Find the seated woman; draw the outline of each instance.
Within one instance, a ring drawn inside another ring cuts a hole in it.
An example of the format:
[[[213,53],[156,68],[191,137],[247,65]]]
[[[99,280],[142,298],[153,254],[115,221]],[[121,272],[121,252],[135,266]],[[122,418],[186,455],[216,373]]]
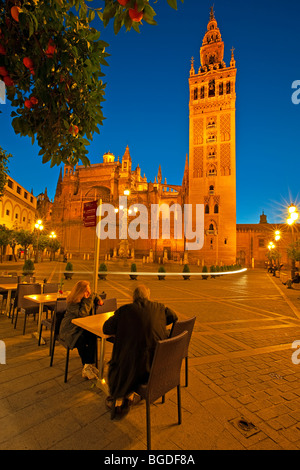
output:
[[[90,315],[92,312],[93,302],[98,305],[102,305],[103,304],[102,300],[92,295],[90,285],[88,281],[78,281],[73,288],[67,298],[67,309],[60,326],[59,337],[60,342],[71,349],[77,348],[83,365],[82,377],[89,379],[97,378],[99,373],[98,369],[94,366],[96,351],[96,336],[72,323],[73,319]]]

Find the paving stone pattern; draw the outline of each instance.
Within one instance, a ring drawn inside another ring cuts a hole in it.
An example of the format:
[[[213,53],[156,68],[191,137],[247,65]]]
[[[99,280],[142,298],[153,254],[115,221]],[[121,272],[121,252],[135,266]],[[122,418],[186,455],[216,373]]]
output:
[[[132,281],[121,276],[110,276],[98,286],[99,291],[105,290],[109,297],[117,297],[119,305],[130,302],[133,287],[143,281],[151,288],[151,297],[175,309],[181,320],[196,315],[196,322],[189,350],[189,386],[182,388],[182,425],[176,425],[176,390],[169,392],[164,405],[158,400],[151,408],[153,450],[217,450],[300,449],[300,365],[292,363],[292,343],[300,338],[300,291],[285,288],[280,281],[262,270],[250,270],[245,274],[225,276],[209,280],[169,278],[164,281],[147,277]],[[22,335],[23,320],[21,316],[18,327],[15,331],[7,315],[0,315],[0,339],[6,343],[7,360],[5,365],[0,365],[0,449],[58,449],[139,450],[146,450],[145,403],[141,403],[132,409],[125,419],[118,422],[112,421],[104,403],[105,395],[95,384],[82,378],[80,361],[76,350],[71,352],[68,383],[63,382],[65,349],[57,345],[53,367],[49,368],[49,332],[45,332],[46,345],[38,347],[36,338],[32,336],[37,324],[29,317],[26,335]],[[76,267],[81,274],[66,283],[65,290],[80,278],[90,278],[91,264],[81,262]],[[58,279],[62,270],[60,263],[45,264],[38,269],[49,270],[51,281]],[[254,426],[247,431],[241,427],[241,419]],[[106,362],[110,359],[111,345],[107,345]]]

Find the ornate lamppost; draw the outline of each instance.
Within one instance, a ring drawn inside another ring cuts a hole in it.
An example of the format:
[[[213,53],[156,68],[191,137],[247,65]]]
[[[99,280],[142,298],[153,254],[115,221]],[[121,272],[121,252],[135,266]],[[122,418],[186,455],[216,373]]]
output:
[[[51,240],[52,241],[57,238],[56,232],[52,231],[49,236],[49,237]],[[55,252],[53,248],[54,247],[51,247],[51,251],[50,260],[51,262],[54,258],[55,261]]]
[[[37,263],[39,259],[39,240],[40,234],[41,232],[44,228],[42,220],[39,219],[35,224],[35,228],[37,231],[37,247],[36,251],[35,262]]]
[[[293,204],[291,204],[288,208],[288,212],[289,216],[287,219],[287,224],[291,227],[292,235],[292,245],[294,244],[295,240],[295,234],[294,225],[296,221],[297,221],[299,217],[299,213],[297,207]],[[292,263],[291,276],[292,280],[294,278],[296,269],[295,268],[295,259],[292,258]]]

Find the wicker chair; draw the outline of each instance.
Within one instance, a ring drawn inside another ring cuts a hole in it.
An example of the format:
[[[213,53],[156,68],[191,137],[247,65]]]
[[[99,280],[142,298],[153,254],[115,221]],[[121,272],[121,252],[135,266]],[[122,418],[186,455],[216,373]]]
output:
[[[150,404],[162,397],[169,391],[176,387],[177,387],[178,424],[181,424],[181,403],[180,380],[180,374],[182,361],[186,345],[188,333],[184,332],[178,336],[157,342],[157,343],[149,377],[148,383],[140,386],[137,392],[140,396],[146,400],[146,416],[147,438],[147,449],[151,451],[151,432],[150,409]]]
[[[51,357],[50,360],[50,367],[54,366],[53,365],[55,346],[56,341],[59,341],[59,331],[62,320],[66,312],[67,306],[66,299],[58,299],[56,305],[53,316],[51,322],[51,329],[50,352]],[[60,342],[66,349],[65,372],[64,377],[64,381],[66,384],[68,375],[69,355],[70,349],[64,343]],[[50,320],[44,320],[44,325],[46,321]]]
[[[51,356],[53,345],[59,333],[59,329],[61,321],[66,311],[67,306],[66,303],[66,299],[58,299],[55,303],[55,307],[51,318],[46,318],[41,321],[41,327],[39,336],[39,340],[38,344],[40,345],[42,335],[42,331],[43,327],[45,327],[50,330],[50,338],[49,355]]]
[[[47,293],[57,293],[58,291],[58,283],[44,283],[42,287],[42,292],[46,294]],[[51,302],[53,303],[48,303],[44,305],[44,309],[46,310],[48,317],[48,311],[49,313],[49,310],[52,315],[54,311],[56,306],[56,302]]]
[[[17,282],[18,276],[10,276],[6,275],[8,276],[0,276],[0,284],[16,284]],[[2,313],[3,302],[5,300],[7,303],[8,294],[8,290],[6,289],[1,288],[0,291],[0,297],[1,306],[0,308]],[[16,290],[12,290],[11,293],[11,299],[13,299],[14,298],[16,294]]]
[[[193,317],[189,319],[184,321],[176,321],[173,325],[170,335],[170,337],[174,337],[180,334],[184,331],[188,331],[188,338],[185,351],[184,353],[185,363],[185,385],[187,388],[188,384],[188,350],[190,341],[194,326],[196,318],[197,317]]]
[[[41,284],[18,284],[16,296],[16,315],[14,324],[14,328],[16,328],[17,324],[19,310],[20,311],[25,314],[24,315],[23,335],[25,335],[26,323],[27,316],[31,314],[35,315],[39,313],[39,308],[36,303],[35,303],[30,300],[24,299],[24,296],[27,295],[41,294]]]

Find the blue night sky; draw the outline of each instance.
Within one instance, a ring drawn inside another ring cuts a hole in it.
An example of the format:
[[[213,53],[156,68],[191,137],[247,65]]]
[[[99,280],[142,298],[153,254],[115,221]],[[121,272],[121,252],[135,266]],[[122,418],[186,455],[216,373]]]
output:
[[[284,222],[286,215],[284,208],[291,202],[300,204],[299,175],[299,148],[300,106],[292,103],[292,83],[300,78],[300,62],[299,58],[300,32],[299,26],[300,10],[300,0],[289,0],[285,2],[270,0],[260,1],[214,0],[215,15],[225,46],[225,63],[230,63],[231,50],[234,46],[237,71],[236,149],[237,161],[237,223],[259,223],[259,215],[264,211],[271,223]],[[158,26],[142,25],[140,34],[122,31],[115,37],[111,25],[102,31],[101,38],[109,43],[109,67],[104,68],[106,86],[106,101],[102,107],[106,119],[89,147],[89,156],[91,163],[102,162],[102,155],[108,151],[121,158],[128,144],[135,169],[138,163],[150,182],[154,180],[160,163],[163,177],[171,184],[181,184],[186,155],[189,151],[188,132],[188,108],[189,92],[188,83],[191,56],[195,57],[195,71],[201,65],[199,52],[209,19],[211,0],[185,0],[184,5],[178,0],[178,10],[174,11],[167,4],[167,0],[160,0],[154,6],[157,13]],[[50,168],[50,164],[42,165],[37,145],[32,146],[29,138],[15,136],[10,117],[11,108],[9,103],[1,106],[0,122],[1,126],[0,146],[15,157],[10,162],[10,175],[36,196],[47,187],[49,197],[54,198],[60,167]]]

